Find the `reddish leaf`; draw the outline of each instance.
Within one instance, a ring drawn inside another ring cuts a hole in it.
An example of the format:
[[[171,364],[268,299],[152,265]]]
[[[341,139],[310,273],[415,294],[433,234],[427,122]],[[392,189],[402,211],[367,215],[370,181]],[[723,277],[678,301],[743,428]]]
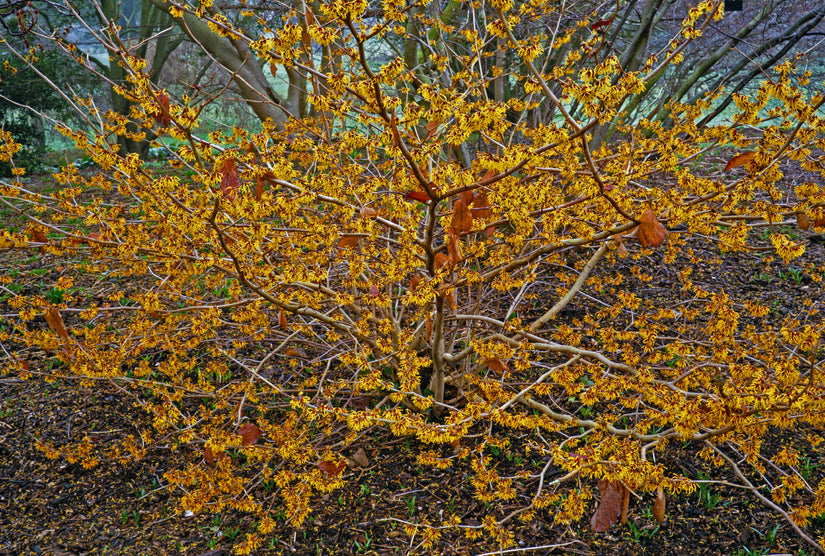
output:
[[[653,509],[653,514],[656,520],[660,523],[664,521],[666,513],[666,501],[662,486],[660,485],[657,489],[656,498],[654,502]]]
[[[492,181],[492,177],[493,179],[497,174],[498,173],[492,170],[489,170],[485,172],[480,181],[486,185],[488,181]]]
[[[612,17],[608,19],[601,19],[591,25],[591,30],[595,31],[603,27],[610,25],[613,21],[614,17]]]
[[[50,242],[47,237],[42,230],[36,228],[31,230],[31,235],[33,242],[46,244]]]
[[[623,495],[622,490],[622,485],[617,481],[609,481],[603,479],[598,482],[598,487],[601,495],[601,499],[599,505],[591,518],[591,529],[595,532],[605,532],[615,523],[621,512]]]
[[[275,63],[271,62],[269,65],[270,72],[273,78],[277,78],[277,67]]]
[[[361,396],[363,397],[358,397],[350,399],[347,403],[347,405],[355,408],[363,410],[369,408],[370,398],[365,396]]]
[[[155,115],[156,122],[163,127],[167,126],[171,123],[170,108],[170,101],[168,96],[165,91],[160,91],[157,95],[160,110],[160,114]]]
[[[221,178],[220,190],[222,195],[230,200],[234,200],[238,189],[240,188],[240,184],[234,159],[229,158],[224,160],[220,170]]]
[[[410,281],[410,289],[411,291],[415,291],[417,289],[420,282],[420,278],[418,274],[414,275],[413,275]]]
[[[656,215],[651,209],[647,209],[642,215],[639,220],[640,223],[638,228],[637,239],[643,247],[658,247],[663,243],[666,237],[666,229],[657,219]]]
[[[252,423],[246,423],[239,428],[238,433],[241,437],[242,441],[242,446],[249,446],[258,442],[258,440],[262,437],[262,433],[258,426]]]
[[[288,322],[285,312],[281,309],[280,311],[279,309],[278,319],[279,327],[285,330],[289,329]]]
[[[442,268],[450,262],[449,257],[443,253],[440,252],[435,254],[434,259],[434,266],[436,270]]]
[[[318,463],[318,467],[321,471],[325,473],[330,477],[336,477],[342,472],[346,465],[345,462],[336,463],[329,461],[325,460]]]
[[[753,151],[747,151],[733,157],[727,164],[724,169],[726,172],[736,167],[745,165],[753,161],[757,153]]]
[[[426,138],[428,139],[432,137],[437,131],[438,128],[440,124],[440,122],[436,121],[430,121],[426,126],[426,131],[427,133]]]
[[[338,248],[353,248],[357,247],[359,240],[359,236],[353,235],[344,235],[339,239],[338,244]]]
[[[371,297],[375,298],[379,297],[380,293],[379,289],[376,284],[371,284],[370,291],[370,293]]]
[[[488,368],[493,371],[501,375],[503,375],[510,370],[509,369],[508,365],[496,357],[491,358],[485,358],[485,362]]]
[[[369,467],[369,459],[365,451],[362,447],[359,447],[357,451],[352,455],[351,460],[354,464],[355,463],[358,467],[365,468]]]
[[[489,218],[491,215],[490,205],[485,192],[483,191],[479,191],[474,196],[472,202],[472,213],[474,217],[485,219]]]
[[[455,289],[451,289],[446,295],[446,299],[451,309],[451,310],[455,311],[457,306],[456,298]]]
[[[467,204],[463,200],[459,199],[455,202],[451,221],[451,225],[454,230],[459,233],[466,233],[471,231],[473,217]]]
[[[463,256],[459,237],[450,229],[448,233],[449,240],[447,245],[448,251],[448,257],[451,268],[453,268],[459,263]]]
[[[284,355],[288,357],[297,358],[305,358],[306,354],[303,350],[293,347],[289,347],[284,351]]]
[[[52,331],[56,333],[61,339],[68,340],[68,333],[58,307],[50,307],[44,315],[47,322]]]
[[[461,193],[459,197],[467,206],[471,205],[473,201],[474,195],[472,190],[466,190]]]
[[[261,201],[264,190],[264,181],[262,177],[256,177],[255,196],[255,201]]]
[[[809,217],[806,214],[802,213],[797,215],[797,221],[799,229],[808,230],[811,226],[811,222]]]
[[[425,192],[417,190],[412,190],[405,193],[404,198],[406,200],[414,200],[418,201],[422,203],[428,203],[431,199]]]

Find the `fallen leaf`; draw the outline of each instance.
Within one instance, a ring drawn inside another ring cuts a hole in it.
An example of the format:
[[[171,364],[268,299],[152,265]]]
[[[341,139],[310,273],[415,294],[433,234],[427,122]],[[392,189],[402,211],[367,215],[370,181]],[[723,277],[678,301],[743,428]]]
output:
[[[279,309],[278,319],[279,327],[285,330],[289,328],[286,313],[281,309],[280,311]]]
[[[293,347],[289,347],[284,351],[284,355],[288,357],[299,358],[306,358],[306,353],[302,350],[298,348]]]
[[[471,231],[473,217],[467,204],[459,198],[454,205],[451,221],[452,228],[458,233],[467,233]]]
[[[359,466],[363,468],[369,467],[369,460],[364,449],[359,447],[358,449],[351,457],[352,461],[356,463]]]
[[[497,357],[491,358],[485,358],[485,363],[489,369],[499,374],[499,375],[503,375],[508,372],[509,372],[509,368],[507,364],[503,362]]]
[[[68,333],[58,307],[50,307],[45,313],[45,318],[51,330],[57,334],[61,339],[68,340]]]
[[[807,230],[810,228],[811,224],[810,218],[804,213],[797,214],[797,223],[799,228],[803,230]]]
[[[318,467],[321,471],[325,473],[330,477],[336,477],[342,472],[346,465],[345,462],[336,463],[329,461],[324,460],[318,463]]]
[[[446,299],[452,311],[455,311],[457,307],[455,290],[451,289],[446,295]]]
[[[640,224],[638,229],[637,238],[640,244],[646,248],[651,247],[655,248],[661,245],[664,241],[666,237],[666,229],[657,219],[656,215],[651,209],[647,209],[642,215],[639,220]]]
[[[358,246],[359,240],[359,236],[355,235],[343,235],[338,242],[338,248],[354,248]]]
[[[601,499],[597,508],[591,519],[591,528],[593,532],[605,532],[615,523],[621,512],[623,495],[621,488],[621,483],[617,481],[607,481],[607,479],[601,479],[597,485],[601,495]]]
[[[653,509],[653,514],[656,520],[660,523],[664,521],[666,513],[666,501],[662,486],[660,485],[657,489],[656,498],[654,502]]]
[[[745,165],[753,161],[757,153],[753,151],[747,151],[733,157],[725,166],[724,171],[729,171],[734,168]]]
[[[420,282],[420,278],[418,274],[414,275],[413,275],[410,281],[410,289],[411,291],[415,291],[418,287]]]
[[[472,190],[466,190],[461,193],[459,197],[467,206],[469,206],[473,203],[474,194]]]
[[[242,446],[249,446],[258,442],[258,440],[262,437],[262,433],[259,427],[252,423],[246,423],[239,428],[238,433],[242,439]]]
[[[255,201],[261,201],[264,190],[264,181],[262,177],[258,176],[256,177],[255,196]]]

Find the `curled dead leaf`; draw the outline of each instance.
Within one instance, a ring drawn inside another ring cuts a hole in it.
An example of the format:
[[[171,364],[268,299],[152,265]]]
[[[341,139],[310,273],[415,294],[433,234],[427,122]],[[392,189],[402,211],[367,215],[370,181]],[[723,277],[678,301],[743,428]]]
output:
[[[627,486],[622,483],[622,492],[623,490],[622,504],[620,516],[620,522],[624,525],[627,521],[629,506],[630,494],[630,490]]]
[[[450,262],[448,255],[440,252],[435,254],[434,259],[434,266],[436,270],[442,268]]]
[[[809,218],[805,213],[801,213],[797,215],[797,223],[799,228],[803,230],[808,230],[811,226],[810,216]]]
[[[452,229],[457,233],[468,233],[472,228],[472,223],[473,217],[467,204],[462,199],[458,199],[454,204],[451,222]]]
[[[219,171],[221,176],[220,191],[223,197],[230,200],[234,200],[237,192],[240,187],[240,183],[236,169],[235,160],[231,158],[228,158],[223,161]]]
[[[252,423],[246,423],[239,428],[238,433],[241,437],[242,441],[242,446],[246,447],[256,443],[262,437],[262,433],[259,427]]]
[[[489,369],[499,374],[499,375],[503,375],[508,372],[509,372],[509,368],[507,364],[496,357],[491,358],[485,358],[485,363]]]
[[[448,242],[447,246],[448,250],[448,257],[451,268],[454,268],[461,260],[463,256],[461,248],[461,243],[459,237],[452,230],[448,230]]]
[[[474,217],[485,219],[489,218],[491,214],[490,204],[485,191],[479,191],[474,196],[472,202],[473,207],[471,212]]]
[[[363,447],[361,447],[349,458],[359,467],[364,468],[369,467],[369,460]]]
[[[615,523],[621,512],[623,496],[621,483],[617,481],[609,481],[606,479],[601,479],[597,485],[601,495],[601,499],[598,506],[591,519],[591,528],[593,532],[605,532]]]
[[[346,462],[341,462],[337,463],[330,461],[324,460],[318,463],[318,469],[325,473],[330,477],[336,477],[342,472],[346,465]]]
[[[751,162],[755,159],[757,153],[753,151],[747,151],[733,157],[726,165],[724,170],[727,172],[734,168],[741,166],[746,165]]]
[[[422,203],[427,203],[430,201],[430,197],[425,192],[417,190],[413,190],[406,192],[404,196],[405,200],[414,200],[418,201]]]
[[[279,327],[285,330],[289,328],[288,323],[288,321],[285,312],[281,309],[278,314],[278,319]]]
[[[657,489],[656,496],[653,507],[653,514],[656,520],[660,523],[664,521],[666,514],[666,501],[662,486],[660,485]]]
[[[68,332],[58,308],[53,306],[46,311],[44,316],[51,330],[57,334],[61,339],[68,340]]]
[[[667,233],[665,228],[658,220],[655,213],[651,209],[647,209],[642,215],[639,220],[640,223],[638,228],[637,237],[640,244],[646,248],[651,247],[655,248],[659,246],[664,242]]]

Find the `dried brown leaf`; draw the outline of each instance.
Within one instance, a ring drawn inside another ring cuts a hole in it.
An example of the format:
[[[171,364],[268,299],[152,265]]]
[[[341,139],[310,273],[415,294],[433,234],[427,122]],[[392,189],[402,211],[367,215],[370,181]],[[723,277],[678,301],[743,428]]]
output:
[[[321,471],[325,473],[330,477],[336,477],[342,472],[347,463],[343,462],[336,463],[324,460],[318,463],[318,467]]]
[[[490,204],[485,191],[479,191],[474,196],[472,202],[473,207],[471,212],[474,217],[485,219],[489,218],[491,214]]]
[[[58,308],[56,307],[50,307],[45,313],[45,319],[51,330],[57,334],[61,339],[68,340],[68,332]]]
[[[803,230],[808,230],[811,226],[811,222],[810,217],[803,213],[797,214],[797,223],[799,228]]]
[[[281,309],[278,314],[278,319],[279,327],[285,330],[289,329],[288,321],[286,315],[286,313]]]
[[[449,256],[445,254],[440,252],[435,254],[434,259],[434,266],[436,270],[442,268],[450,262]]]
[[[378,216],[378,211],[371,207],[361,207],[359,213],[361,217],[368,218],[374,218]]]
[[[468,233],[472,228],[472,223],[473,217],[467,204],[462,199],[458,199],[454,205],[451,221],[452,228],[458,233]]]
[[[238,433],[241,437],[242,441],[242,446],[249,446],[258,442],[258,440],[262,437],[262,433],[259,427],[252,423],[246,423],[239,428]]]
[[[638,228],[637,237],[640,244],[646,248],[651,247],[655,248],[659,246],[664,242],[667,233],[665,228],[658,220],[652,209],[647,209],[642,215],[639,220],[640,223]]]
[[[507,364],[496,357],[491,358],[485,358],[485,362],[488,368],[493,371],[500,375],[504,375],[505,373],[509,372],[509,368]]]
[[[659,523],[663,522],[666,516],[666,500],[664,492],[661,484],[657,489],[656,498],[654,502],[653,509],[653,514],[655,518]]]
[[[623,496],[621,483],[617,481],[609,481],[603,479],[599,481],[598,486],[601,496],[600,502],[595,512],[591,518],[591,528],[593,532],[605,532],[615,523],[621,512]]]
[[[622,504],[620,516],[620,522],[625,525],[628,515],[630,495],[630,490],[622,482],[622,491],[623,496],[622,499]]]
[[[47,237],[42,230],[36,228],[31,230],[31,235],[33,242],[46,244],[50,242]]]
[[[220,186],[220,191],[223,197],[233,201],[240,186],[240,184],[234,159],[230,158],[226,158],[223,162],[220,168],[221,181]]]
[[[452,269],[461,261],[463,256],[459,237],[451,230],[448,230],[448,236],[449,240],[447,245],[449,262]]]
[[[369,467],[369,460],[363,447],[361,447],[351,456],[351,460],[355,463],[360,467],[364,468]]]
[[[359,240],[359,236],[355,235],[343,235],[338,242],[338,248],[349,248],[351,249],[357,247]]]
[[[729,161],[725,167],[726,172],[736,167],[745,165],[753,161],[757,153],[753,151],[747,151],[735,156],[731,159]]]

